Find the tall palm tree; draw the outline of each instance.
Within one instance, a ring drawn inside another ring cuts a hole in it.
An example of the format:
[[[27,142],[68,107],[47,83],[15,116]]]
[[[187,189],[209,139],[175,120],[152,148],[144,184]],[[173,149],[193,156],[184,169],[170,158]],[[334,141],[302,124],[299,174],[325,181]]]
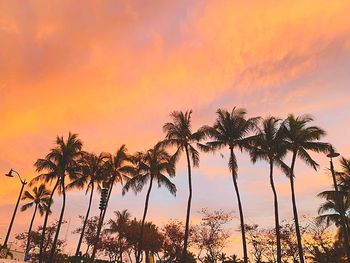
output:
[[[317,162],[309,155],[308,151],[320,152],[327,153],[329,149],[330,145],[319,141],[325,134],[324,130],[316,126],[308,126],[313,120],[313,118],[307,115],[295,117],[294,115],[290,114],[282,124],[285,137],[284,142],[289,151],[292,153],[292,159],[289,173],[287,174],[290,180],[290,184],[292,197],[292,202],[295,227],[298,244],[298,252],[300,263],[304,263],[303,249],[299,224],[297,208],[295,196],[294,181],[295,174],[294,173],[295,165],[297,157],[304,161],[307,165],[312,167],[313,169],[317,170],[318,166]]]
[[[286,154],[287,150],[283,141],[283,136],[284,136],[282,127],[279,124],[280,120],[274,117],[268,117],[262,121],[262,127],[258,129],[258,134],[253,138],[252,142],[252,146],[250,148],[250,154],[252,162],[255,163],[259,160],[267,161],[269,163],[270,173],[270,183],[273,194],[274,200],[275,226],[276,235],[277,253],[277,262],[282,263],[281,239],[279,220],[278,201],[277,192],[275,187],[273,174],[275,165],[282,168],[286,172],[287,167],[282,160]]]
[[[54,177],[57,178],[58,182],[55,186],[52,192],[54,192],[58,186],[62,194],[62,198],[63,202],[60,215],[58,222],[57,227],[49,257],[48,261],[53,263],[53,259],[55,252],[59,234],[63,219],[65,209],[66,199],[66,188],[65,181],[67,176],[70,178],[76,178],[80,170],[79,162],[82,156],[82,143],[76,134],[69,133],[66,142],[62,136],[57,136],[56,141],[56,145],[50,151],[44,159],[39,159],[35,164],[36,168],[38,172],[47,171],[47,173],[38,176],[36,180],[43,178],[46,180],[50,180]],[[43,259],[42,253],[40,256],[39,263],[41,263]],[[42,241],[44,238],[44,229],[43,231]],[[41,252],[43,252],[41,247]]]
[[[42,263],[44,259],[44,254],[46,254],[46,251],[44,251],[45,237],[47,224],[48,222],[48,218],[51,212],[51,205],[53,202],[53,196],[60,184],[60,178],[58,170],[58,167],[56,163],[48,159],[38,159],[34,164],[37,172],[45,171],[45,172],[37,176],[31,180],[30,185],[32,185],[38,182],[51,183],[55,181],[54,187],[52,188],[47,209],[46,208],[45,214],[44,221],[42,229],[40,244],[39,257],[39,263]]]
[[[137,166],[137,175],[130,179],[125,185],[123,189],[123,194],[131,189],[136,193],[142,190],[145,185],[149,182],[149,184],[145,202],[140,234],[140,238],[138,246],[138,251],[136,261],[137,263],[141,263],[140,258],[141,252],[143,245],[143,239],[145,222],[149,203],[149,199],[153,184],[153,180],[157,182],[159,187],[163,185],[168,189],[171,194],[176,195],[176,186],[167,178],[167,174],[170,178],[171,177],[175,176],[175,166],[173,158],[159,145],[156,145],[155,147],[145,152],[140,152],[136,154],[135,158],[135,162]]]
[[[182,152],[186,153],[188,176],[189,195],[188,197],[186,219],[184,240],[183,257],[182,261],[186,262],[187,255],[187,251],[189,232],[189,225],[191,209],[192,193],[192,175],[191,166],[195,167],[199,167],[199,153],[196,149],[195,146],[199,144],[199,142],[205,138],[205,134],[200,130],[193,132],[192,127],[191,118],[192,110],[184,112],[178,111],[173,111],[170,115],[172,119],[172,122],[166,123],[163,127],[163,129],[166,134],[165,139],[159,145],[165,146],[169,146],[176,147],[176,151],[173,157],[176,162]]]
[[[118,183],[122,184],[130,179],[129,178],[135,174],[135,168],[132,163],[130,156],[127,152],[127,149],[125,145],[122,145],[117,151],[114,156],[109,154],[106,163],[106,168],[107,170],[105,174],[104,182],[108,184],[108,193],[105,208],[103,209],[100,217],[99,226],[97,230],[96,239],[93,250],[91,258],[91,262],[93,262],[97,251],[99,239],[100,234],[106,212],[114,184],[118,184]]]
[[[238,166],[234,150],[237,148],[242,151],[244,149],[249,150],[252,140],[255,137],[249,135],[256,127],[259,118],[246,118],[246,110],[238,108],[234,108],[231,112],[221,109],[217,109],[217,118],[213,126],[205,126],[201,128],[209,137],[212,141],[207,142],[205,147],[201,146],[202,150],[207,151],[216,151],[225,147],[229,148],[230,155],[229,164],[229,168],[231,172],[234,188],[236,193],[240,217],[240,222],[243,248],[244,262],[247,263],[248,261],[247,245],[246,241],[244,217],[242,205],[237,180],[238,170]]]
[[[38,188],[36,185],[33,189],[32,193],[26,190],[22,196],[22,200],[29,200],[26,204],[22,206],[21,211],[25,211],[30,208],[34,205],[34,210],[30,224],[28,232],[28,236],[27,241],[25,253],[25,260],[29,260],[29,253],[31,234],[33,223],[38,209],[41,216],[43,216],[49,205],[50,199],[50,191],[46,188],[45,184],[41,184]]]
[[[87,222],[89,218],[91,207],[93,197],[95,188],[99,186],[103,179],[106,172],[106,162],[108,158],[107,154],[102,153],[98,156],[92,153],[85,153],[81,161],[81,174],[76,178],[68,185],[67,184],[67,189],[77,188],[82,189],[86,186],[86,195],[90,190],[90,194],[88,206],[84,220],[78,243],[76,250],[75,256],[77,257],[79,254],[84,235]]]

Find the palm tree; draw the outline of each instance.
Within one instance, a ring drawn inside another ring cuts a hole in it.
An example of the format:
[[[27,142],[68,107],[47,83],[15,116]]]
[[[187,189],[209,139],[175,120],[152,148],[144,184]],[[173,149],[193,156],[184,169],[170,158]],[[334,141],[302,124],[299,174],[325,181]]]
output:
[[[106,161],[108,157],[107,155],[102,153],[97,156],[92,153],[85,153],[81,161],[81,167],[82,171],[81,176],[75,178],[68,186],[67,184],[67,189],[77,188],[80,189],[84,188],[86,185],[86,195],[90,190],[89,204],[84,218],[84,222],[82,228],[75,255],[76,257],[79,255],[80,249],[82,243],[87,222],[89,218],[94,191],[96,186],[99,186],[103,179],[103,177],[106,172]]]
[[[345,239],[344,234],[347,232],[343,230],[344,226],[342,218],[342,213],[344,213],[347,222],[349,222],[350,210],[350,197],[346,192],[342,191],[337,192],[333,190],[329,191],[324,191],[318,194],[318,197],[326,199],[326,201],[319,206],[318,212],[319,216],[316,218],[320,222],[325,222],[327,226],[333,224],[339,229],[338,234],[340,239]],[[340,195],[341,204],[339,204],[338,199]]]
[[[135,162],[137,166],[137,175],[130,179],[125,185],[123,189],[123,194],[131,189],[135,192],[135,194],[142,190],[149,180],[149,185],[146,197],[144,210],[142,222],[141,227],[140,236],[136,261],[137,263],[141,262],[140,259],[141,252],[143,245],[143,239],[145,222],[149,203],[149,199],[153,184],[154,179],[158,184],[158,188],[162,185],[166,187],[172,195],[176,195],[176,186],[168,179],[166,175],[171,177],[175,176],[175,166],[173,158],[159,145],[158,145],[153,148],[143,153],[141,152],[137,153],[135,157]]]
[[[63,202],[59,219],[51,250],[48,261],[53,263],[53,259],[59,234],[63,219],[65,209],[66,197],[66,191],[65,180],[67,175],[71,178],[76,178],[80,168],[79,161],[82,156],[82,143],[76,134],[69,133],[67,140],[65,141],[63,137],[57,136],[56,141],[56,146],[52,149],[50,151],[44,159],[39,159],[35,164],[37,172],[46,171],[48,172],[39,176],[34,180],[36,181],[40,179],[48,180],[52,180],[52,178],[57,178],[57,182],[51,194],[53,194],[58,186],[62,194]],[[43,249],[41,244],[41,249],[39,262],[41,263],[43,260]],[[43,228],[43,233],[41,243],[43,242],[45,232]],[[44,219],[47,221],[47,218]]]
[[[275,165],[282,168],[286,171],[287,167],[282,160],[286,154],[287,150],[283,142],[283,130],[281,126],[279,126],[279,119],[272,117],[268,117],[262,121],[262,128],[259,128],[258,134],[253,138],[252,142],[252,146],[250,148],[250,154],[252,162],[255,163],[259,160],[267,161],[269,163],[270,171],[270,183],[272,190],[274,198],[275,226],[276,235],[277,253],[277,262],[282,263],[281,240],[279,221],[278,200],[276,189],[274,184],[274,180],[273,173]]]
[[[32,193],[28,192],[30,191],[25,191],[22,197],[22,200],[29,200],[27,201],[29,202],[22,206],[21,211],[25,211],[30,208],[34,205],[34,210],[32,218],[30,224],[28,232],[28,236],[25,253],[25,260],[29,260],[29,253],[31,234],[33,223],[38,209],[41,216],[43,216],[49,205],[50,199],[50,191],[46,188],[45,184],[42,184],[38,187],[34,187]]]
[[[343,169],[339,172],[336,172],[336,175],[339,182],[339,185],[342,190],[347,192],[350,193],[350,159],[347,159],[343,157],[340,160],[341,169]]]
[[[48,218],[51,212],[51,205],[53,202],[53,196],[58,187],[60,183],[60,178],[58,170],[58,167],[56,163],[48,159],[39,159],[35,162],[34,166],[36,167],[36,172],[45,171],[47,172],[41,174],[37,176],[31,180],[30,185],[32,185],[38,182],[42,181],[45,183],[52,183],[52,181],[56,181],[50,195],[49,200],[48,206],[45,212],[44,222],[43,224],[41,238],[40,242],[39,263],[42,263],[44,259],[44,254],[46,254],[46,251],[44,251],[45,237],[47,224],[48,222]]]
[[[231,172],[234,188],[236,193],[240,217],[240,221],[242,240],[244,258],[244,262],[248,263],[248,257],[246,239],[244,218],[240,195],[237,181],[238,167],[236,157],[234,150],[237,148],[242,151],[244,149],[249,150],[253,136],[249,136],[250,132],[254,130],[259,119],[260,118],[250,118],[246,119],[246,110],[234,108],[231,112],[221,109],[217,109],[217,118],[213,126],[205,126],[201,128],[209,137],[212,141],[207,142],[205,146],[201,146],[202,150],[207,151],[216,151],[221,149],[224,147],[228,147],[230,152],[229,168]]]
[[[338,228],[342,227],[341,216],[341,209],[342,211],[341,205],[339,205],[336,199],[337,199],[337,195],[336,191],[332,190],[328,190],[330,191],[324,191],[318,194],[317,196],[321,198],[326,199],[326,201],[321,204],[318,210],[319,215],[316,220],[325,222],[328,226],[333,223]],[[346,192],[340,191],[341,201],[345,208],[345,212],[346,218],[349,218],[350,214],[350,198],[348,194]]]
[[[99,226],[97,230],[96,239],[93,250],[91,258],[91,263],[94,260],[98,246],[99,238],[104,219],[114,184],[118,183],[123,184],[124,181],[128,181],[130,177],[135,174],[135,167],[132,165],[130,156],[127,152],[127,149],[125,145],[122,145],[117,151],[114,156],[109,154],[106,163],[106,171],[105,175],[104,182],[108,184],[108,194],[105,207],[101,212],[100,217]]]
[[[318,166],[317,162],[313,160],[308,151],[321,152],[325,153],[328,152],[330,145],[326,143],[318,142],[325,135],[325,131],[316,126],[308,126],[313,120],[313,118],[307,115],[295,117],[294,115],[290,114],[282,124],[285,137],[284,143],[288,149],[292,154],[292,159],[289,173],[287,174],[290,180],[290,184],[292,196],[293,216],[294,214],[295,227],[298,244],[298,252],[300,263],[304,263],[303,251],[297,209],[295,197],[294,180],[295,175],[294,170],[297,157],[304,161],[307,165],[312,167],[313,169],[317,170]]]
[[[188,177],[189,193],[187,207],[186,220],[184,240],[184,245],[182,258],[183,262],[186,262],[187,255],[187,251],[189,232],[189,225],[191,208],[192,192],[192,184],[191,165],[191,161],[194,168],[199,166],[199,152],[196,150],[195,145],[198,146],[199,142],[205,138],[205,134],[200,130],[192,132],[191,118],[192,110],[184,112],[174,111],[170,114],[173,122],[166,123],[163,127],[163,129],[166,134],[165,139],[159,145],[166,146],[171,146],[176,147],[176,151],[173,157],[175,162],[177,160],[182,152],[185,152],[187,161]]]
[[[115,211],[116,220],[110,219],[108,225],[109,223],[109,228],[105,230],[108,233],[117,233],[118,235],[118,242],[121,247],[122,247],[122,242],[125,237],[125,232],[128,226],[129,226],[129,222],[131,217],[131,214],[126,210],[122,210],[124,211]],[[123,261],[123,249],[120,249],[119,254],[119,261],[122,263]]]

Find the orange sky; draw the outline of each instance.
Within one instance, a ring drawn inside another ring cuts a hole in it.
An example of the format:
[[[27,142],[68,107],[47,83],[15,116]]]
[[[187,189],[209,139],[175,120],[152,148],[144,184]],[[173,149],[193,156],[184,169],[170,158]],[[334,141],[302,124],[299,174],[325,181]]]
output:
[[[50,148],[56,135],[66,135],[70,131],[78,133],[89,151],[114,151],[121,143],[126,143],[131,152],[148,148],[163,137],[161,128],[171,110],[194,109],[193,119],[195,127],[212,123],[218,107],[231,108],[236,105],[247,108],[250,116],[271,114],[283,117],[290,113],[309,113],[316,117],[316,122],[329,132],[326,140],[332,142],[344,156],[350,156],[350,142],[341,138],[349,138],[350,60],[350,1],[342,1],[148,1],[33,1],[25,2],[0,0],[0,172],[5,173],[11,166],[29,179],[35,175],[33,164],[36,159],[45,155]],[[227,160],[203,154],[201,167],[194,172],[194,212],[203,207],[237,210],[226,166]],[[251,165],[247,156],[241,155],[240,160],[240,185],[248,223],[272,224],[272,205],[265,164]],[[297,190],[301,214],[315,215],[319,201],[314,195],[328,187],[330,181],[324,172],[327,161],[321,156],[316,156],[323,168],[317,173],[298,165]],[[149,219],[163,224],[169,217],[183,219],[187,192],[185,172],[180,164],[176,180],[179,190],[176,200],[163,190],[153,194]],[[4,235],[20,187],[15,180],[1,176],[0,181],[0,237]],[[130,195],[123,198],[116,192],[111,210],[128,208],[134,216],[140,216],[143,197]],[[66,216],[71,219],[70,231],[77,226],[77,213],[83,214],[86,208],[79,202],[84,194],[70,193]],[[283,218],[291,218],[288,181],[281,175],[277,181]],[[20,213],[13,233],[27,229],[28,213]],[[73,244],[77,237],[69,235]],[[193,212],[194,221],[198,215]],[[238,221],[232,223],[235,229]],[[233,251],[240,253],[239,247]]]

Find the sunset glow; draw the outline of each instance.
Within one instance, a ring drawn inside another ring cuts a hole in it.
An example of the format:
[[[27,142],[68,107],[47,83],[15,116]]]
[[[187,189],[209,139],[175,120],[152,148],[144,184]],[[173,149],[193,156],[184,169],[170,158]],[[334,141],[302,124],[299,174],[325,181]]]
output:
[[[68,136],[69,132],[77,133],[84,144],[84,150],[96,153],[115,151],[124,143],[131,153],[149,148],[165,137],[161,126],[170,120],[169,113],[174,110],[193,110],[193,129],[214,123],[217,108],[231,109],[235,106],[246,108],[249,116],[277,116],[284,119],[288,114],[311,114],[315,119],[315,124],[328,131],[324,141],[332,143],[343,157],[350,158],[350,73],[350,1],[333,1],[184,1],[58,1],[0,1],[0,237],[4,238],[20,188],[18,179],[2,176],[12,167],[29,181],[37,174],[33,165],[38,158],[43,158],[53,146],[56,135]],[[227,164],[230,153],[222,149],[223,157],[201,152],[199,168],[193,170],[193,195],[192,222],[199,222],[198,211],[204,207],[234,211],[235,218],[231,224],[233,237],[226,250],[241,256],[238,211]],[[247,222],[267,226],[274,225],[272,198],[268,177],[268,165],[261,161],[253,166],[247,154],[238,152],[239,184]],[[328,173],[328,160],[323,154],[311,154],[320,165],[319,171],[315,171],[300,162],[297,168],[296,189],[300,215],[316,216],[320,201],[316,194],[331,187],[331,179]],[[175,198],[162,188],[154,192],[148,218],[161,226],[170,218],[184,220],[188,192],[186,164],[184,154],[178,165],[174,182],[179,190]],[[81,224],[77,216],[85,213],[88,198],[83,192],[69,191],[67,195],[66,220],[70,221],[69,228],[62,226],[61,236],[69,239],[70,243],[65,249],[69,252],[74,252],[78,236],[70,233]],[[145,193],[121,195],[121,189],[115,188],[107,215],[112,216],[114,210],[128,209],[132,215],[141,218]],[[280,201],[281,219],[292,219],[289,181],[281,171],[276,170],[276,186]],[[31,212],[18,212],[11,239],[19,232],[27,231]],[[56,195],[52,220],[59,217],[60,198]],[[91,214],[97,215],[98,195]],[[37,217],[35,226],[41,224],[42,218]],[[290,163],[290,155],[285,162]]]

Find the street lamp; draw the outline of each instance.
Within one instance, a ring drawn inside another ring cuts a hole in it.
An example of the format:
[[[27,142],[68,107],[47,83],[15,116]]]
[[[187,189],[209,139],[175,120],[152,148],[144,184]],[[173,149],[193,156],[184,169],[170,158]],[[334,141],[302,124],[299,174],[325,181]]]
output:
[[[5,240],[2,247],[5,248],[7,247],[8,240],[10,235],[13,224],[16,214],[18,207],[22,194],[24,187],[27,183],[25,179],[23,180],[18,172],[12,169],[10,169],[10,171],[4,176],[10,177],[14,177],[13,173],[17,174],[18,177],[22,185],[21,188],[20,192],[12,217],[7,233]]]
[[[350,246],[348,232],[348,226],[346,222],[345,210],[343,202],[341,198],[337,182],[336,181],[336,177],[333,162],[333,158],[337,158],[340,154],[336,152],[335,151],[333,147],[330,147],[329,154],[328,152],[327,156],[330,160],[330,168],[333,180],[333,183],[336,194],[337,202],[340,209],[341,222],[343,227],[345,241],[345,245],[347,252],[347,256],[349,263],[350,261]]]

